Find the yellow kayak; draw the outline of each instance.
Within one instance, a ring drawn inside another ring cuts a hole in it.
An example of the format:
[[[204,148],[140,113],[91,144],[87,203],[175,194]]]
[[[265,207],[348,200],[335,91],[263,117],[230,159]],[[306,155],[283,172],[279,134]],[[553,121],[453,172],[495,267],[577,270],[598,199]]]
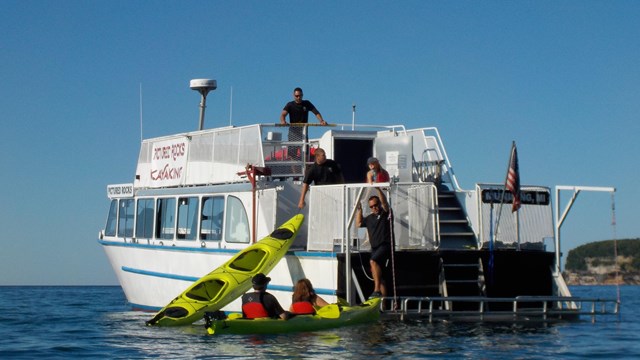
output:
[[[288,320],[267,318],[249,319],[243,319],[241,313],[232,313],[225,319],[207,319],[206,327],[209,334],[268,334],[309,331],[314,331],[358,324],[373,322],[380,318],[380,298],[374,298],[356,306],[339,306],[333,303],[318,309],[316,315],[296,315]]]
[[[224,264],[198,280],[157,313],[153,318],[145,323],[150,326],[154,325],[169,326],[187,325],[201,319],[206,312],[217,311],[237,298],[250,289],[252,285],[251,280],[253,276],[259,273],[268,274],[286,253],[293,242],[304,220],[303,214],[298,214],[282,225],[268,236],[241,251]]]

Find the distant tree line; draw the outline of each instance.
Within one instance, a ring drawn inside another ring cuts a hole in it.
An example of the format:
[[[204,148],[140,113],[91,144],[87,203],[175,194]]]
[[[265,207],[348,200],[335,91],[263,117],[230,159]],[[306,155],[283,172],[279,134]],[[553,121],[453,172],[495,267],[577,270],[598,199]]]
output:
[[[566,261],[565,269],[569,271],[584,271],[588,270],[587,259],[590,259],[592,266],[605,265],[610,265],[614,263],[614,239],[585,244],[569,251]],[[617,240],[617,250],[618,256],[627,257],[631,257],[631,262],[625,262],[623,271],[640,271],[640,238],[630,239]]]

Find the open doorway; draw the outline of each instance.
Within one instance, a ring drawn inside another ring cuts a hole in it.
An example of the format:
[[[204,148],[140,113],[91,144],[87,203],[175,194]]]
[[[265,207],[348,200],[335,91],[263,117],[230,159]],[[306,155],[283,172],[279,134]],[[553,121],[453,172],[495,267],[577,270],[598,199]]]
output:
[[[333,144],[334,148],[333,154],[333,159],[341,166],[346,183],[362,183],[366,181],[366,174],[368,170],[367,163],[367,159],[373,155],[373,139],[358,139],[348,138],[342,139],[338,138],[334,138]]]

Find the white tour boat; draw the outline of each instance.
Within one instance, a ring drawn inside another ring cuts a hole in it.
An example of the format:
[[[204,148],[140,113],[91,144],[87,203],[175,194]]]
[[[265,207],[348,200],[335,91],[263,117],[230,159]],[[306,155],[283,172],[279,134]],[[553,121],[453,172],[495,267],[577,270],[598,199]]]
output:
[[[592,312],[582,306],[582,299],[572,298],[560,272],[560,241],[558,220],[554,220],[550,187],[523,184],[520,188],[521,209],[511,213],[512,194],[501,184],[478,183],[473,189],[461,190],[437,128],[408,129],[400,125],[385,126],[347,125],[304,126],[302,138],[289,138],[289,125],[261,124],[202,129],[207,92],[216,88],[215,80],[192,80],[191,86],[202,94],[199,131],[142,140],[134,182],[107,186],[107,194],[111,202],[105,228],[99,233],[99,240],[133,309],[159,311],[192,283],[231,258],[237,252],[272,232],[275,228],[301,211],[297,207],[305,167],[312,163],[314,150],[320,147],[342,167],[346,184],[311,186],[303,211],[306,220],[289,252],[268,275],[272,278],[269,289],[285,307],[290,304],[293,284],[300,278],[309,278],[318,293],[331,303],[343,297],[352,303],[363,303],[373,290],[369,265],[370,251],[366,231],[354,227],[354,216],[357,203],[367,205],[367,199],[377,191],[365,181],[367,159],[374,155],[391,175],[390,183],[381,184],[394,212],[394,251],[387,270],[387,296],[382,303],[386,314],[484,318],[569,318]],[[223,310],[238,311],[241,305],[237,299]]]

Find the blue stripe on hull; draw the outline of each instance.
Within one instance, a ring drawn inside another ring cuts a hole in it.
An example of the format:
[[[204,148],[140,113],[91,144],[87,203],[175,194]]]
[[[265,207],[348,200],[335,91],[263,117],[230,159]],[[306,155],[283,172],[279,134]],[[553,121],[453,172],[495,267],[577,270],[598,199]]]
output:
[[[101,240],[97,240],[101,245],[105,246],[126,247],[157,250],[174,251],[187,251],[194,252],[217,253],[222,253],[233,254],[238,253],[242,249],[226,249],[212,248],[190,247],[185,247],[166,245],[157,245],[134,243],[126,243],[119,241],[113,241]],[[298,257],[320,257],[335,258],[337,253],[331,252],[311,252],[300,250],[291,250],[287,252],[288,256],[292,254]]]
[[[132,268],[123,266],[121,269],[126,272],[147,276],[177,280],[190,282],[194,282],[200,279],[195,277],[172,274],[158,272]],[[293,292],[293,287],[289,286],[269,284],[269,290],[288,292]],[[327,295],[334,296],[336,293],[336,291],[331,289],[315,288],[316,293],[320,295]]]
[[[177,275],[173,274],[163,273],[132,268],[123,266],[122,269],[123,271],[142,275],[155,277],[162,278],[185,281],[190,282],[196,282],[199,278],[197,277]]]

